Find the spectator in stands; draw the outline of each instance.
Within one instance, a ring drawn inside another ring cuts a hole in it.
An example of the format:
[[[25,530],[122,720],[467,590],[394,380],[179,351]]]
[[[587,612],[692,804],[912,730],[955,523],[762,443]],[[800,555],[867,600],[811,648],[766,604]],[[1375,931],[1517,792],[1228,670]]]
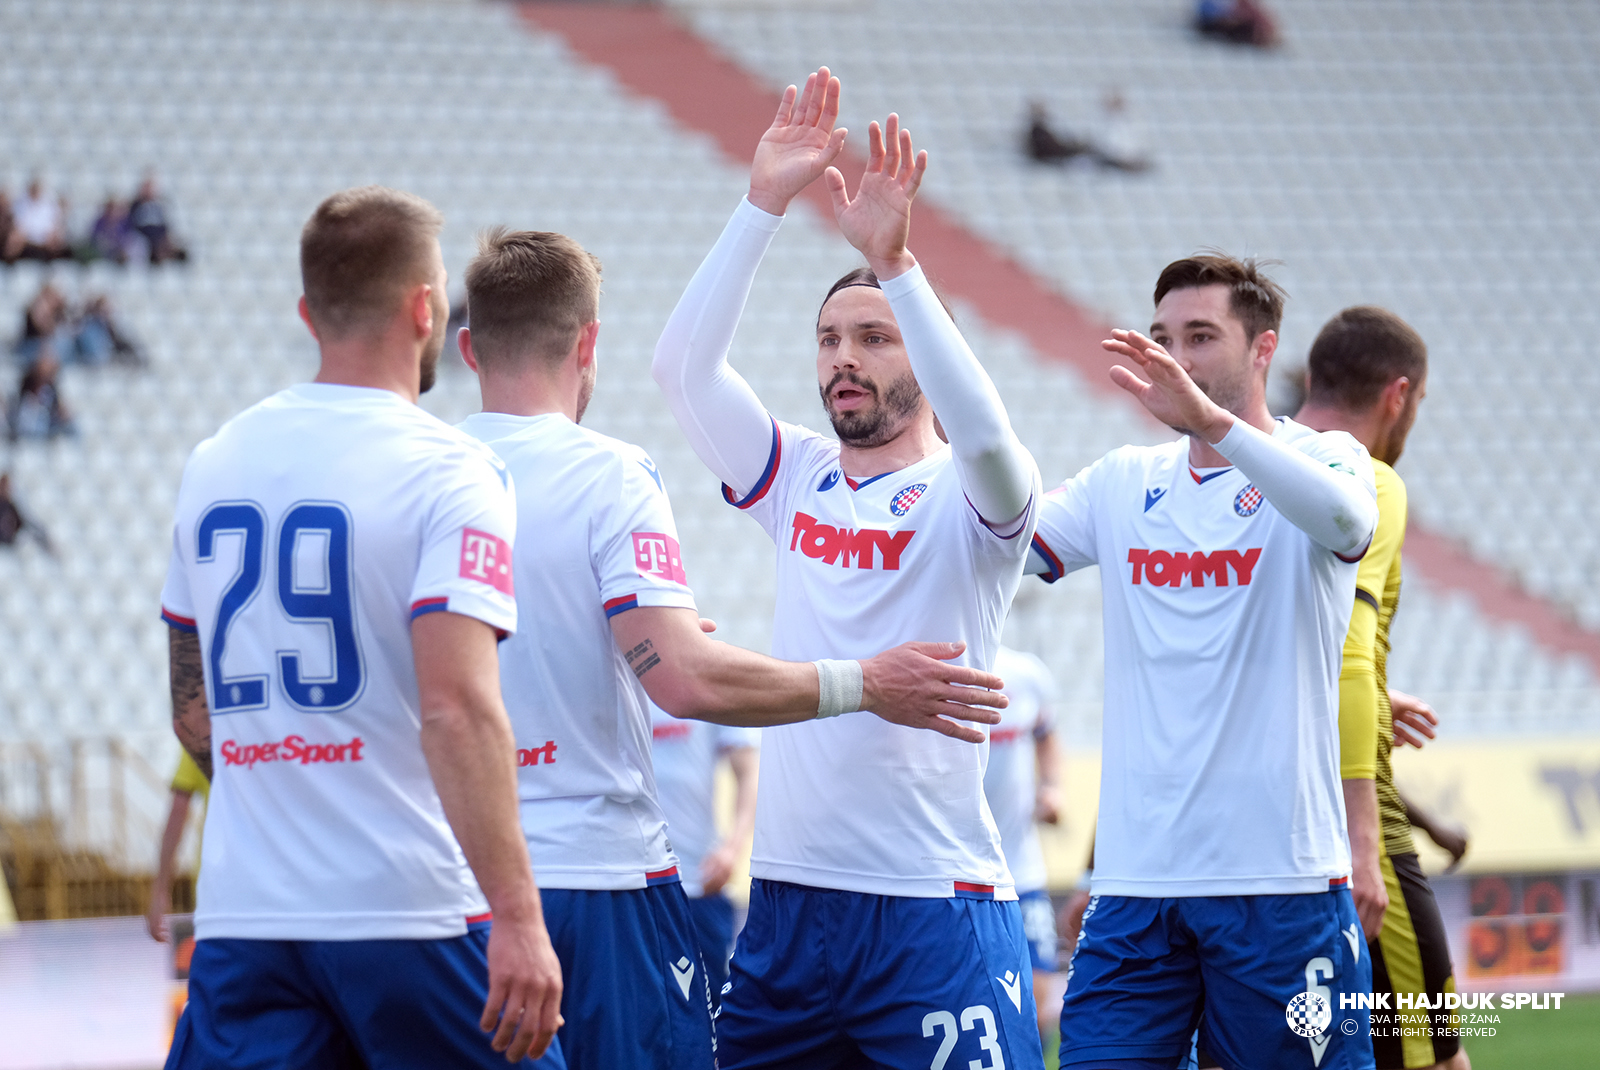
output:
[[[66,234],[66,215],[64,202],[44,188],[42,180],[36,176],[30,180],[26,195],[15,205],[13,244],[16,248],[15,259],[55,260],[70,255]]]
[[[1262,5],[1253,0],[1197,0],[1194,26],[1201,35],[1260,48],[1272,48],[1281,43],[1275,19]]]
[[[1058,134],[1049,127],[1047,110],[1041,102],[1034,101],[1030,103],[1030,123],[1024,146],[1026,154],[1038,163],[1063,164],[1074,159],[1081,158],[1095,162],[1102,166],[1129,172],[1148,170],[1149,162],[1140,158],[1124,156],[1109,148],[1100,147],[1088,140],[1078,138],[1071,134]]]
[[[48,439],[77,432],[70,412],[62,401],[58,383],[60,361],[47,348],[23,375],[18,393],[9,406],[9,430],[11,442],[23,439]]]
[[[172,907],[171,892],[178,850],[189,816],[193,798],[198,793],[203,804],[208,800],[210,784],[204,773],[185,751],[180,757],[177,769],[171,784],[171,798],[168,815],[159,850],[157,873],[152,883],[150,899],[146,914],[147,931],[157,942],[165,942],[170,936],[166,918]]]
[[[112,261],[118,264],[125,264],[129,257],[132,232],[129,222],[129,210],[127,202],[115,197],[108,197],[78,252],[78,258],[85,262],[103,259]]]
[[[15,228],[15,213],[8,190],[0,187],[0,261],[8,265],[15,262],[21,248],[21,238]]]
[[[74,350],[76,359],[84,364],[99,365],[110,361],[134,367],[143,367],[146,362],[146,356],[140,347],[117,322],[106,294],[96,294],[89,298],[73,324]]]
[[[11,477],[9,472],[0,473],[0,546],[14,547],[24,533],[30,534],[46,552],[54,553],[47,534],[42,527],[25,515],[15,501],[11,493]]]
[[[168,209],[158,190],[153,175],[146,175],[128,209],[128,223],[131,229],[143,237],[147,245],[149,263],[156,264],[172,260],[187,261],[187,250],[176,242],[171,229]]]
[[[68,307],[65,297],[51,281],[46,281],[24,310],[22,332],[15,348],[16,355],[24,367],[30,367],[47,351],[57,351],[69,345],[72,340],[68,331]]]

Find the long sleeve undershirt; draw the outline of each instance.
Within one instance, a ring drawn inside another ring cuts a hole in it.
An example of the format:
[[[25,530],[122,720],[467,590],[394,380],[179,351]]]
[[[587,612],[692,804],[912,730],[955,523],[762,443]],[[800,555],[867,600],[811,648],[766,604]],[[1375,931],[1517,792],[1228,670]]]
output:
[[[1214,448],[1238,468],[1282,515],[1319,544],[1345,557],[1363,550],[1373,536],[1378,516],[1375,498],[1359,478],[1321,462],[1239,419]]]
[[[727,354],[762,257],[782,221],[744,200],[689,284],[664,329],[655,353],[651,371],[697,456],[736,493],[748,491],[760,478],[771,450],[772,420],[747,382],[727,364]],[[1015,436],[996,388],[938,301],[920,267],[881,284],[897,320],[915,376],[948,437],[963,490],[981,517],[995,526],[1007,524],[1024,513],[1034,489],[1034,462]]]

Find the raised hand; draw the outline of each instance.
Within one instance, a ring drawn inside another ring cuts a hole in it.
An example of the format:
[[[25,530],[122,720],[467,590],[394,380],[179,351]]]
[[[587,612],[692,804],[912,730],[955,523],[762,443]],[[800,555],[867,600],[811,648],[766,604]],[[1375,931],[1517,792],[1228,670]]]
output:
[[[749,198],[753,205],[775,215],[783,215],[790,200],[822,174],[844,147],[847,132],[845,128],[834,129],[839,110],[840,83],[824,66],[808,77],[803,92],[792,85],[786,89],[773,122],[759,142],[752,165]]]
[[[909,642],[861,662],[863,670],[863,708],[892,723],[930,730],[971,743],[982,743],[987,737],[981,730],[960,725],[950,718],[989,724],[999,723],[1000,716],[996,711],[1009,705],[1000,678],[977,669],[948,663],[966,649],[964,643],[937,643]]]
[[[927,151],[914,154],[910,133],[900,128],[897,114],[890,113],[883,131],[875,121],[869,127],[869,162],[854,199],[849,198],[845,179],[836,167],[827,168],[826,179],[838,224],[846,239],[862,253],[880,280],[892,278],[911,270],[917,263],[907,248],[911,206],[927,167]]]
[[[1109,369],[1112,380],[1139,400],[1152,415],[1169,426],[1200,437],[1213,445],[1224,437],[1234,424],[1234,417],[1208,397],[1164,348],[1137,331],[1116,329],[1102,345],[1107,351],[1133,361],[1144,374],[1144,378],[1120,364]]]

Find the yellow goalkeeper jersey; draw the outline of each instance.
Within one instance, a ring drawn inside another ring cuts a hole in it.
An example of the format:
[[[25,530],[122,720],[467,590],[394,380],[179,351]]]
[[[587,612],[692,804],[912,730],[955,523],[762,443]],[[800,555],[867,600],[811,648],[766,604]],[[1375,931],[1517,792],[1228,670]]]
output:
[[[1407,491],[1403,481],[1389,464],[1373,459],[1379,516],[1378,527],[1358,570],[1356,600],[1344,650],[1340,687],[1341,778],[1348,779],[1372,778],[1375,782],[1383,849],[1390,856],[1415,851],[1406,810],[1395,787],[1391,761],[1393,725],[1386,673],[1390,626],[1398,604],[1401,586],[1401,557],[1407,521]]]

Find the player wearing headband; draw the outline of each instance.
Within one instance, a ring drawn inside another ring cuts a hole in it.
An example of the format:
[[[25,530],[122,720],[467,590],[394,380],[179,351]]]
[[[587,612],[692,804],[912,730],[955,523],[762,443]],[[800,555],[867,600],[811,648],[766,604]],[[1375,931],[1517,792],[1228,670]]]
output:
[[[988,668],[1028,549],[1039,486],[1034,462],[1018,441],[993,385],[933,292],[907,245],[911,205],[927,165],[893,115],[869,131],[870,162],[854,198],[831,163],[845,142],[837,119],[839,84],[825,68],[810,77],[802,94],[790,87],[756,152],[748,195],[690,283],[658,343],[653,371],[693,448],[724,484],[724,498],[756,520],[775,542],[778,586],[773,651],[784,658],[850,658],[914,636],[963,642],[966,664]],[[1042,1063],[1020,910],[982,785],[988,744],[973,746],[858,716],[768,729],[764,732],[748,920],[738,940],[718,1022],[721,1066],[927,1065],[1039,1067]],[[818,387],[837,440],[773,418],[726,358],[758,266],[792,198],[825,173],[839,227],[870,265],[839,280],[822,304],[816,326]]]

